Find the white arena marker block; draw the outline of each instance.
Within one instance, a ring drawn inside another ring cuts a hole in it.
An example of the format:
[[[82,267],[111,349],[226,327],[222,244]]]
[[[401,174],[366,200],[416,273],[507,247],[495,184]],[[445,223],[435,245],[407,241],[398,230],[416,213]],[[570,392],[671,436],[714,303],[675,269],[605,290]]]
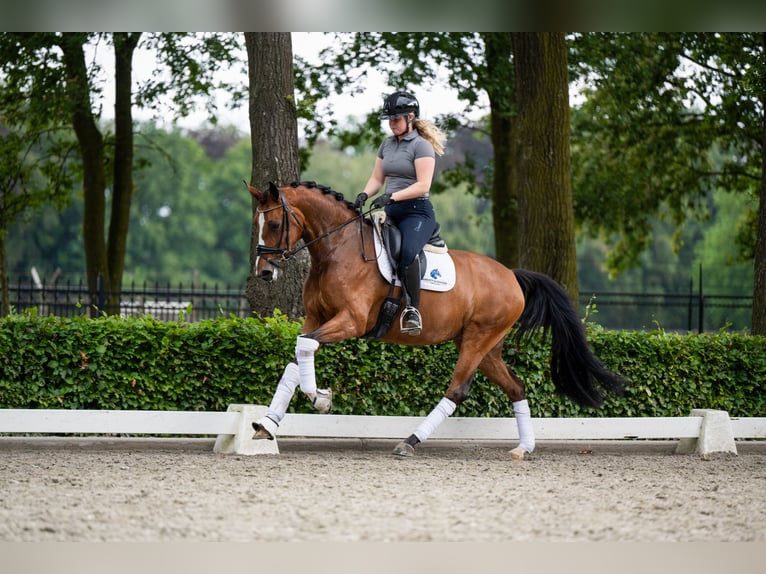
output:
[[[227,412],[240,412],[240,414],[235,435],[224,434],[218,435],[214,447],[214,452],[218,454],[231,454],[248,455],[279,454],[277,440],[253,439],[254,432],[252,423],[266,415],[267,407],[263,405],[254,405],[232,404],[228,406]]]
[[[732,427],[728,412],[720,410],[706,409],[692,409],[690,416],[702,417],[699,438],[685,438],[680,440],[676,450],[677,454],[688,454],[695,453],[704,457],[711,454],[720,453],[728,453],[737,454]]]

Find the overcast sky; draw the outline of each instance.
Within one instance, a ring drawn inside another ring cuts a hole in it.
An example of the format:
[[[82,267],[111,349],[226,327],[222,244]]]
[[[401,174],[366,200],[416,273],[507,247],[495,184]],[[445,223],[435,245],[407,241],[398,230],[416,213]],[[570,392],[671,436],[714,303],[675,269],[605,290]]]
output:
[[[368,77],[368,87],[362,94],[333,96],[329,102],[337,120],[342,120],[350,116],[360,117],[372,110],[382,107],[382,95],[399,88],[387,84],[385,77],[373,72]],[[430,118],[450,112],[460,111],[464,107],[458,99],[454,90],[443,87],[436,89],[421,89],[417,91],[423,117]],[[332,35],[320,32],[293,32],[292,37],[294,54],[302,57],[312,64],[318,62],[318,52],[332,41]],[[236,110],[228,110],[226,97],[223,93],[219,99],[219,124],[236,126],[244,132],[248,132],[249,124],[246,105]],[[104,114],[106,118],[112,116],[113,78],[113,52],[101,46],[98,52],[98,59],[107,71],[107,86],[105,90]],[[134,57],[134,81],[138,82],[148,77],[156,66],[153,53],[137,51]],[[178,122],[182,128],[197,128],[204,124],[207,118],[205,110],[201,110]],[[140,121],[152,118],[152,112],[135,112],[136,119]],[[235,80],[247,83],[247,77],[237,70]]]

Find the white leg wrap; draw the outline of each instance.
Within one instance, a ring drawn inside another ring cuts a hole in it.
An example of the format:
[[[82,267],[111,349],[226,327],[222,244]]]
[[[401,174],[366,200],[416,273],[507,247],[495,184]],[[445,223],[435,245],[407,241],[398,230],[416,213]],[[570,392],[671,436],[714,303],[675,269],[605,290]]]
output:
[[[418,427],[413,434],[419,439],[421,443],[426,441],[440,424],[448,417],[452,415],[456,408],[456,404],[445,396],[430,413],[422,423]]]
[[[513,408],[519,435],[519,446],[529,453],[533,452],[535,445],[535,439],[530,414],[530,409],[527,400],[513,402]]]
[[[277,423],[281,422],[297,387],[300,383],[299,368],[295,363],[291,362],[285,368],[284,372],[280,380],[266,415],[268,417]]]
[[[304,336],[298,336],[295,351],[299,369],[301,391],[308,395],[314,395],[317,389],[316,382],[314,364],[314,354],[320,345],[318,341]]]

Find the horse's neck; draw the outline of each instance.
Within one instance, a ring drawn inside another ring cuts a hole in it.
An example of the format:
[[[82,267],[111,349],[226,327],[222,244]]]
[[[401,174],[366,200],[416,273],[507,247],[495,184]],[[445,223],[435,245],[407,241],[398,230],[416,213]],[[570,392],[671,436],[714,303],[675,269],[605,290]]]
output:
[[[310,206],[307,210],[303,210],[306,230],[309,237],[313,239],[328,233],[335,235],[333,230],[339,227],[346,221],[352,217],[351,213],[339,215],[337,211],[329,210],[325,207],[325,209],[317,209]]]
[[[359,228],[360,222],[351,220],[355,219],[355,213],[339,205],[334,205],[315,200],[296,203],[295,207],[303,213],[305,231],[304,240],[310,244],[308,248],[314,259],[321,260],[325,254],[349,249],[353,245],[353,251],[360,252]]]

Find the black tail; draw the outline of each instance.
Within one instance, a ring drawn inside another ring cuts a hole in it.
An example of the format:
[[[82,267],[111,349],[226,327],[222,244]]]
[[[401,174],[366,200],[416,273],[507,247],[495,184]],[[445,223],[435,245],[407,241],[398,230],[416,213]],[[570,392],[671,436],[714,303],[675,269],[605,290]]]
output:
[[[626,380],[606,369],[589,347],[585,335],[585,327],[578,317],[567,292],[551,278],[541,273],[518,269],[514,273],[520,285],[526,300],[525,308],[518,322],[518,340],[541,329],[545,337],[550,332],[552,339],[551,377],[557,392],[568,397],[578,404],[583,406],[598,407],[604,402],[604,391],[620,394],[624,391]]]

